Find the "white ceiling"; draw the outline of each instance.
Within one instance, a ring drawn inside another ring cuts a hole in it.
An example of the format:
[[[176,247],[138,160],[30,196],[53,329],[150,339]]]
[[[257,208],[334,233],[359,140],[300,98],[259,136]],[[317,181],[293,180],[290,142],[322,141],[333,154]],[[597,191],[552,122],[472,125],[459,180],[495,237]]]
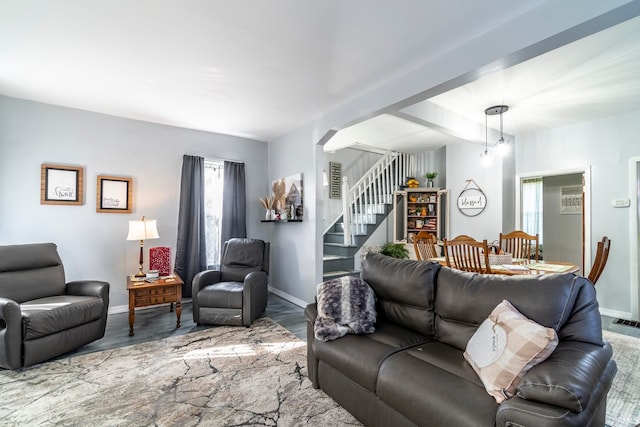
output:
[[[424,62],[539,6],[546,0],[516,2],[509,0],[485,0],[481,2],[466,0],[407,0],[399,8],[396,0],[332,0],[312,1],[290,0],[18,0],[0,0],[0,94],[130,118],[269,141],[374,88]]]
[[[401,110],[401,117],[385,114],[340,131],[324,146],[329,152],[357,143],[382,149],[410,152],[419,152],[459,142],[463,140],[484,144],[485,109],[495,105],[508,105],[509,109],[503,116],[504,132],[512,136],[640,110],[640,16],[514,66],[483,77],[475,81]],[[487,116],[489,128],[499,129],[499,116]]]
[[[279,136],[457,46],[543,4],[543,0],[526,1],[412,0],[399,4],[394,0],[334,0],[312,1],[288,0],[135,0],[19,0],[0,0],[0,94],[140,120],[271,141]],[[474,124],[484,124],[484,109],[492,104],[507,103],[512,108],[505,115],[505,132],[515,134],[640,108],[640,81],[631,71],[640,69],[640,20],[636,19],[571,46],[535,59],[392,114],[386,114],[342,132],[329,143],[338,143],[342,137],[363,144],[408,151],[458,142],[462,138],[478,142],[484,131]],[[431,116],[438,108],[457,120],[437,124]],[[453,122],[462,124],[458,129],[448,126]]]

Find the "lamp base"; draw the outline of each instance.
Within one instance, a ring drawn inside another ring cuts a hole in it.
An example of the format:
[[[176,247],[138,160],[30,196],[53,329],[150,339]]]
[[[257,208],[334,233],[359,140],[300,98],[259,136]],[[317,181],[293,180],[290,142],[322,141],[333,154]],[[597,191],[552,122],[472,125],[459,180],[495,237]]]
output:
[[[146,277],[146,274],[141,270],[135,274],[134,277],[138,278],[139,277]]]

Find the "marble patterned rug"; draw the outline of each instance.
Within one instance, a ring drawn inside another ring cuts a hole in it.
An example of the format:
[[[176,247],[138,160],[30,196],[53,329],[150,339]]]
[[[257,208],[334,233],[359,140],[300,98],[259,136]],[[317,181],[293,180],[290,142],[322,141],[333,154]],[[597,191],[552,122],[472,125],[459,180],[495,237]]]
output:
[[[0,426],[297,426],[360,426],[359,422],[321,391],[313,389],[306,375],[306,344],[269,318],[260,318],[250,327],[217,327],[151,342],[52,361],[17,371],[0,371]]]
[[[603,336],[605,340],[609,341],[612,347],[614,356],[618,366],[618,371],[614,379],[607,398],[607,404],[606,425],[612,427],[629,427],[640,426],[640,339],[608,331],[603,331]]]
[[[269,318],[262,318],[255,321],[251,328],[233,327],[217,327],[151,342],[56,360],[17,371],[0,370],[0,426],[298,426],[360,426],[359,422],[321,391],[313,389],[306,375],[306,344]],[[612,344],[619,369],[608,397],[607,425],[613,427],[631,427],[640,424],[640,339],[605,331],[603,336]]]

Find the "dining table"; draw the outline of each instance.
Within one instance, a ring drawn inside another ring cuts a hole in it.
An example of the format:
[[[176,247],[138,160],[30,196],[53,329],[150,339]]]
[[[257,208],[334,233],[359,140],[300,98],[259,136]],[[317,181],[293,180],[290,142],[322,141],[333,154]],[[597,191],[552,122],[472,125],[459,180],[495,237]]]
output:
[[[490,264],[492,274],[517,275],[540,275],[545,274],[574,273],[579,271],[579,267],[572,263],[567,262],[534,260],[521,258],[513,258],[509,264]],[[447,266],[446,259],[443,255],[442,257],[430,258],[429,261],[440,263],[443,266]]]

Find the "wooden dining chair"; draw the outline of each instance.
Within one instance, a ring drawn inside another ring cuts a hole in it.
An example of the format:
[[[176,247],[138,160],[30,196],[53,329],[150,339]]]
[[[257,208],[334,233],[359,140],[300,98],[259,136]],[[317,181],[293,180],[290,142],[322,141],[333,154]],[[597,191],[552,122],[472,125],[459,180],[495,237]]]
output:
[[[500,233],[499,238],[499,246],[504,252],[511,253],[513,258],[532,259],[532,254],[534,260],[539,261],[539,234],[531,235],[523,231],[516,230],[506,234]]]
[[[490,266],[488,257],[489,253],[488,245],[486,239],[481,242],[465,235],[461,235],[451,240],[443,239],[445,257],[447,266],[461,270],[488,274],[492,273]]]
[[[604,236],[601,241],[597,243],[597,249],[595,259],[593,265],[589,274],[588,279],[595,285],[598,279],[602,273],[605,267],[606,263],[608,259],[611,241],[607,236]]]
[[[437,238],[434,234],[427,232],[423,230],[416,235],[414,239],[414,247],[416,255],[418,260],[427,260],[438,257],[438,253],[436,248]]]

